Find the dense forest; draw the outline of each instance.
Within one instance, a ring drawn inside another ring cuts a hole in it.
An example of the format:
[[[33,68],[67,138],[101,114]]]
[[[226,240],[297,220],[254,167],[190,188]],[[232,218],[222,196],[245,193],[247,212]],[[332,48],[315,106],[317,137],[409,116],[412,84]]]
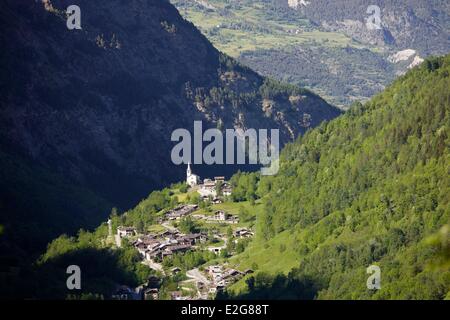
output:
[[[450,155],[449,151],[450,137],[450,56],[428,60],[419,67],[399,79],[385,91],[364,105],[356,104],[346,114],[307,133],[282,151],[280,172],[276,176],[259,178],[240,174],[237,190],[256,190],[238,195],[237,199],[250,199],[261,196],[266,208],[258,220],[262,250],[254,250],[257,245],[236,258],[242,266],[266,255],[268,263],[277,264],[272,256],[276,250],[295,256],[297,267],[288,274],[268,274],[260,264],[260,273],[247,279],[243,290],[229,290],[227,297],[256,298],[385,299],[438,299],[449,298],[450,276],[448,261],[450,247],[448,229],[450,214]],[[371,265],[379,265],[382,273],[382,290],[372,291],[366,288],[366,268]],[[280,238],[285,239],[280,246]]]

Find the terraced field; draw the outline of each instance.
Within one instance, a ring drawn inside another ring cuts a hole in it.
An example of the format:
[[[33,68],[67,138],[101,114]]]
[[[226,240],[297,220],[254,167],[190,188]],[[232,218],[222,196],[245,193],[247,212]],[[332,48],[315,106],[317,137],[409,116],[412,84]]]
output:
[[[217,48],[264,75],[311,89],[336,106],[346,109],[355,101],[365,101],[382,90],[398,75],[406,71],[407,63],[394,64],[387,58],[392,54],[384,48],[363,44],[341,33],[327,31],[310,22],[297,11],[280,6],[279,2],[266,0],[262,1],[196,0],[171,0],[185,19],[191,21]]]

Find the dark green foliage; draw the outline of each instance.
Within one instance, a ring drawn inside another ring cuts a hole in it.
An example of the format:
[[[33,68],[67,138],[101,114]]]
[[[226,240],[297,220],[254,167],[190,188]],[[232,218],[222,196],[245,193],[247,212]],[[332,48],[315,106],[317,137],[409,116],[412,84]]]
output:
[[[179,183],[173,184],[169,187],[172,189],[178,189],[180,193],[186,193],[189,187],[185,182],[181,182]]]
[[[305,89],[292,85],[285,83],[280,82],[269,78],[265,78],[263,85],[259,89],[260,95],[265,99],[273,99],[281,97],[287,98],[292,95],[293,96],[301,95],[310,92]]]
[[[189,251],[183,254],[176,254],[170,257],[165,257],[162,263],[164,267],[178,267],[185,271],[192,269],[199,266],[216,257],[215,254],[209,251]]]
[[[245,201],[247,200],[249,201],[257,199],[257,193],[256,195],[258,181],[259,181],[259,173],[248,173],[250,174],[238,172],[229,180],[233,187],[233,190],[231,195],[231,199],[235,202]]]
[[[240,253],[244,251],[251,240],[252,239],[239,239],[236,245],[236,253]]]
[[[348,107],[355,99],[367,99],[380,91],[396,77],[399,66],[388,62],[379,54],[366,49],[359,49],[351,47],[328,47],[318,42],[311,42],[299,47],[286,47],[278,49],[263,49],[243,52],[238,59],[255,70],[260,70],[263,74],[271,76],[279,80],[309,88],[335,105]],[[331,72],[335,67],[340,72]]]
[[[178,225],[179,230],[183,233],[188,234],[193,233],[197,233],[199,230],[199,228],[196,222],[189,216],[188,216],[184,218],[183,218]]]
[[[267,214],[272,217],[272,232],[276,233],[290,227],[294,222],[303,228],[315,223],[332,213],[339,211],[348,216],[373,209],[381,219],[383,214],[385,220],[398,220],[412,208],[422,215],[432,211],[443,217],[448,199],[445,192],[439,191],[448,186],[448,179],[444,179],[447,161],[449,134],[449,97],[448,61],[444,68],[430,73],[429,68],[423,67],[398,81],[384,93],[376,97],[364,107],[362,116],[360,109],[352,111],[330,123],[325,123],[315,130],[309,132],[295,143],[287,146],[280,157],[284,163],[278,175],[271,180],[272,192],[267,200]],[[397,231],[391,231],[394,243],[402,242],[404,237]],[[428,229],[435,229],[440,222],[439,218],[433,218]],[[431,65],[444,64],[450,57],[438,60],[432,60]]]
[[[11,256],[16,258],[8,263],[13,268],[19,265],[21,274],[9,273],[4,274],[0,279],[2,286],[1,296],[9,297],[48,298],[64,298],[69,294],[68,299],[84,299],[98,297],[109,298],[115,287],[122,284],[130,286],[136,286],[144,283],[150,274],[151,269],[141,263],[141,258],[135,248],[131,247],[124,238],[122,249],[111,250],[105,243],[108,233],[106,223],[102,223],[95,231],[91,232],[80,230],[75,238],[63,235],[54,240],[47,246],[47,250],[36,265],[19,264],[20,254],[24,255],[27,263],[32,263],[32,257],[26,257],[24,253],[15,248],[5,247],[1,254],[7,257]],[[120,225],[135,226],[139,229],[143,230],[155,222],[161,210],[175,206],[169,189],[153,192],[134,208],[119,216],[117,208],[112,208],[110,217],[114,231]],[[65,285],[66,277],[65,268],[72,264],[80,265],[83,275],[83,283],[81,292],[74,293],[67,290]]]
[[[85,232],[81,230],[76,238],[63,235],[49,244],[47,252],[41,258],[34,269],[14,284],[26,287],[25,296],[29,298],[76,299],[109,299],[114,291],[117,285],[137,286],[145,282],[151,274],[152,270],[140,263],[141,258],[136,250],[125,243],[122,249],[110,249],[102,246],[105,234],[104,228],[100,228],[94,233]],[[66,284],[67,275],[66,270],[69,265],[78,265],[81,270],[81,290],[72,291],[67,289]]]
[[[294,143],[286,146],[281,155],[281,169],[277,175],[269,178],[270,191],[263,199],[266,208],[261,216],[261,230],[268,241],[284,231],[290,232],[292,241],[279,249],[299,256],[299,268],[292,271],[292,278],[308,277],[315,280],[315,288],[319,288],[314,297],[327,299],[442,299],[449,295],[450,275],[445,245],[432,247],[427,243],[428,236],[434,234],[450,220],[450,90],[450,56],[429,60],[397,81],[389,88],[364,106],[356,105],[346,114],[309,132]],[[382,272],[382,290],[373,292],[366,289],[366,268],[373,264],[380,265]],[[253,295],[250,289],[249,297],[260,297],[260,288]],[[435,263],[446,268],[437,271],[433,267]],[[271,283],[259,287],[275,286]]]
[[[317,286],[316,282],[307,277],[297,277],[294,273],[290,273],[288,276],[282,275],[270,275],[262,272],[251,276],[245,280],[249,292],[238,296],[238,299],[264,300],[269,299],[292,300],[308,300],[314,298],[319,288]],[[217,296],[217,299],[232,299],[236,297],[229,296],[226,292]]]
[[[252,215],[251,215],[249,211],[242,207],[240,207],[239,212],[239,218],[240,222],[248,222],[254,219],[255,217]]]
[[[167,188],[160,191],[154,191],[145,199],[140,202],[137,206],[122,215],[119,215],[112,213],[110,217],[113,223],[113,229],[114,229],[121,225],[128,226],[134,226],[141,230],[145,231],[148,226],[155,224],[159,215],[163,213],[163,210],[175,207],[178,203],[175,196],[172,199],[170,189]]]

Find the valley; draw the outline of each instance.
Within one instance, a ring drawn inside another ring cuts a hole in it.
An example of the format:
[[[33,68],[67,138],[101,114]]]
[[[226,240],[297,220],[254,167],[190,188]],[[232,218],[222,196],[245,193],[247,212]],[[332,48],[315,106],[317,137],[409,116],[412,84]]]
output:
[[[420,59],[432,54],[446,54],[449,44],[445,36],[450,31],[444,21],[449,14],[448,5],[438,1],[433,4],[425,4],[414,1],[401,1],[410,9],[408,17],[389,1],[382,1],[383,31],[366,30],[364,22],[366,11],[371,1],[353,1],[349,4],[338,1],[331,4],[327,1],[312,1],[305,3],[294,2],[291,7],[287,1],[276,0],[246,1],[212,0],[207,1],[173,0],[172,2],[186,19],[194,23],[217,48],[265,76],[300,85],[315,91],[331,103],[344,109],[348,108],[353,102],[364,101],[381,91],[399,75],[403,74],[409,69],[415,58]],[[394,62],[390,57],[406,49],[414,51],[414,55],[403,61]],[[429,17],[434,11],[439,13],[439,17],[430,21]],[[432,38],[423,37],[431,29],[435,30]],[[394,12],[402,16],[402,20],[395,19]],[[390,37],[395,37],[395,41],[386,41]],[[410,27],[419,29],[411,33]]]
[[[165,0],[138,1],[135,7],[118,0],[101,2],[81,1],[82,29],[68,30],[62,14],[69,4],[64,0],[41,1],[7,0],[0,3],[0,24],[4,31],[0,35],[1,51],[0,62],[4,71],[0,77],[0,170],[2,191],[0,195],[0,222],[4,227],[3,245],[7,261],[12,261],[13,267],[37,258],[48,242],[62,233],[75,234],[79,228],[92,229],[106,218],[112,207],[125,211],[153,191],[183,179],[184,171],[171,160],[172,134],[178,128],[191,129],[195,120],[201,122],[204,129],[279,129],[280,147],[325,120],[338,116],[341,112],[314,93],[303,88],[274,81],[263,77],[219,51],[191,24],[183,19],[175,7]],[[239,166],[214,166],[202,165],[197,171],[210,175],[217,171],[229,178]]]
[[[123,283],[112,282],[101,294],[106,298],[119,283],[136,288],[154,277],[160,278],[156,299],[235,299],[447,299],[450,282],[450,273],[448,269],[450,208],[448,168],[449,136],[448,132],[450,56],[426,60],[365,105],[361,104],[337,119],[323,124],[285,147],[281,153],[279,174],[272,176],[262,176],[258,173],[236,173],[228,182],[232,193],[222,198],[215,198],[218,193],[202,197],[199,190],[205,186],[188,186],[182,183],[152,193],[133,209],[122,214],[111,213],[112,229],[121,231],[123,226],[130,226],[129,244],[113,250],[117,254],[134,257],[127,267],[134,277]],[[87,246],[98,251],[113,245],[114,241],[107,244],[108,228],[105,222],[92,234],[81,233],[77,238],[61,237],[53,241],[41,260],[43,269],[57,267],[61,261],[73,261],[73,254]],[[366,268],[375,265],[381,269],[381,289],[371,290],[366,287]],[[93,268],[90,260],[91,283],[95,283],[105,270]],[[199,238],[188,246],[179,247],[188,239]],[[144,260],[152,261],[153,270],[142,264]],[[241,231],[247,232],[248,238],[238,236]],[[156,251],[149,247],[158,242]]]
[[[81,14],[81,27],[68,28],[66,10],[71,0],[5,0],[0,3],[0,197],[0,300],[446,300],[450,299],[450,149],[450,4],[443,0],[379,0],[377,28],[366,27],[368,0],[255,0],[78,0],[76,6]],[[185,312],[211,314],[215,309],[187,308]]]

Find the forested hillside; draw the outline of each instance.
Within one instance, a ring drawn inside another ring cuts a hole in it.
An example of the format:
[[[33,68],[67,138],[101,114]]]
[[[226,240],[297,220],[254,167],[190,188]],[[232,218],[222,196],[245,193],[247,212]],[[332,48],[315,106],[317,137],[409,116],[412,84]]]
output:
[[[405,7],[406,0],[377,1],[382,8],[382,29],[369,34],[364,21],[368,0],[349,1],[302,1],[302,8],[292,9],[293,0],[223,0],[195,1],[173,0],[180,12],[167,0],[101,1],[77,0],[7,0],[0,2],[0,191],[0,298],[111,298],[119,285],[142,286],[152,274],[161,278],[160,298],[170,298],[170,292],[177,291],[190,272],[217,264],[238,276],[221,285],[202,288],[215,289],[220,298],[379,299],[450,299],[450,56],[430,58],[414,69],[427,55],[448,52],[450,6],[446,0],[412,1]],[[200,185],[170,184],[185,178],[185,168],[171,162],[172,132],[180,127],[192,131],[194,121],[202,121],[204,129],[279,129],[282,151],[280,170],[276,176],[262,177],[257,173],[236,173],[238,166],[197,166],[194,171],[203,178],[214,177],[216,195],[200,197]],[[166,231],[176,229],[184,236],[198,232],[185,248],[171,250],[153,260],[134,247],[136,238],[153,234],[162,241]],[[83,289],[75,294],[66,287],[66,268],[74,263],[83,269]],[[82,29],[68,30],[66,7],[75,4],[82,8]],[[381,268],[381,290],[367,290],[367,268],[374,264]],[[189,204],[196,208],[174,222],[169,212]],[[316,89],[342,108],[357,100],[345,114],[308,89]],[[112,237],[122,226],[135,230],[128,240]],[[380,94],[365,102],[398,76],[413,68]],[[111,229],[104,223],[110,213]]]
[[[274,177],[265,177],[254,187],[266,206],[258,222],[260,239],[256,241],[243,253],[232,260],[239,268],[256,267],[261,273],[244,281],[228,292],[232,296],[251,298],[304,298],[339,299],[438,299],[449,298],[450,274],[448,259],[450,251],[448,224],[450,217],[450,90],[450,56],[428,60],[422,65],[398,80],[384,92],[365,105],[355,105],[345,115],[312,130],[284,149],[281,156],[280,173]],[[366,289],[366,268],[371,265],[380,265],[382,277],[381,290],[371,291]],[[286,274],[294,267],[289,276],[273,276],[281,271]],[[433,237],[439,237],[440,241],[432,241]]]

